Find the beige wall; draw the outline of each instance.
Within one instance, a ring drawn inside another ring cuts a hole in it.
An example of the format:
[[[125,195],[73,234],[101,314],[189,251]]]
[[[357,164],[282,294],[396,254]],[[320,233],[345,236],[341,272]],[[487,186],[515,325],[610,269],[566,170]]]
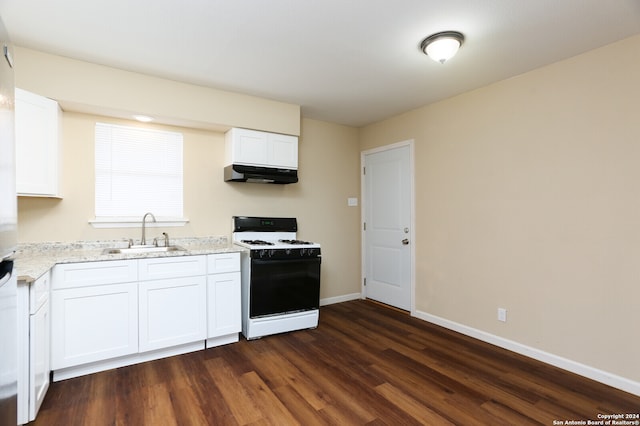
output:
[[[272,100],[164,79],[80,61],[16,46],[15,52],[16,86],[57,100],[65,111],[80,111],[130,119],[135,114],[149,115],[164,123],[195,128],[204,128],[216,130],[225,130],[231,127],[240,127],[296,135],[300,133],[300,106]]]
[[[231,235],[231,215],[293,216],[299,218],[299,237],[321,242],[323,250],[321,298],[330,298],[359,292],[359,209],[347,206],[347,197],[358,196],[358,167],[359,157],[357,131],[347,127],[306,119],[302,121],[303,132],[299,144],[299,183],[288,185],[229,183],[223,181],[224,151],[224,134],[210,131],[156,125],[146,126],[182,132],[184,139],[184,212],[190,223],[183,227],[153,228],[147,233],[155,237],[165,230],[172,237]],[[142,126],[140,123],[78,113],[63,113],[63,200],[19,197],[19,241],[24,242],[102,240],[129,238],[140,239],[140,228],[95,229],[88,222],[94,215],[94,134],[96,121]]]
[[[640,382],[640,341],[636,338],[640,327],[640,106],[640,54],[640,37],[636,37],[362,128],[361,150],[415,138],[416,188],[416,309],[639,382]],[[508,308],[508,323],[496,321],[497,307]]]

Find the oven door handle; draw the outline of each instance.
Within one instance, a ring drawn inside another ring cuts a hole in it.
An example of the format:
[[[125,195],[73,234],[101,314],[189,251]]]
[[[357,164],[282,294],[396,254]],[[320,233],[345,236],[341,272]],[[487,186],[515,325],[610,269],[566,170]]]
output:
[[[255,265],[274,265],[281,264],[304,263],[316,263],[321,264],[321,258],[319,255],[318,257],[304,258],[287,258],[283,259],[263,258],[252,258],[251,262]]]

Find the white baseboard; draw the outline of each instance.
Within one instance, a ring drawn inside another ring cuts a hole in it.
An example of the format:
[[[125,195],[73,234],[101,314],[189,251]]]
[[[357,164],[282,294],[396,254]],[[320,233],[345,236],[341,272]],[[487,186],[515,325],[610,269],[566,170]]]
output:
[[[117,368],[154,360],[183,354],[197,351],[205,349],[205,340],[147,352],[133,354],[124,356],[60,369],[53,371],[53,381],[55,382],[98,372]]]
[[[430,314],[416,310],[413,314],[415,317],[474,338],[557,367],[627,392],[635,395],[640,396],[640,382],[636,382],[626,378],[568,359],[531,347],[476,329]]]
[[[352,293],[354,294],[350,294],[334,297],[321,299],[320,302],[320,306],[322,306],[334,304],[353,300],[361,299],[362,297],[361,293]]]

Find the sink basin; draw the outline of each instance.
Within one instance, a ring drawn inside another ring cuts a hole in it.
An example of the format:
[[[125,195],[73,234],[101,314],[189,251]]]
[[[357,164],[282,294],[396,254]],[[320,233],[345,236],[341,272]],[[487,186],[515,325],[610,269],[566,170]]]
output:
[[[185,249],[181,247],[177,246],[158,247],[156,246],[134,246],[127,248],[108,248],[103,250],[102,254],[129,254],[144,253],[165,252],[169,252],[184,251]]]

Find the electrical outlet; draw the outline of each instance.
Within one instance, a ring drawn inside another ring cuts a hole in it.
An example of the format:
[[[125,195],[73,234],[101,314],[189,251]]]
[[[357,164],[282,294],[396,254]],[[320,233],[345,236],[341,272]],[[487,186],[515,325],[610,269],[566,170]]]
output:
[[[504,308],[498,308],[497,315],[497,319],[502,322],[506,322],[507,320],[507,310]]]

